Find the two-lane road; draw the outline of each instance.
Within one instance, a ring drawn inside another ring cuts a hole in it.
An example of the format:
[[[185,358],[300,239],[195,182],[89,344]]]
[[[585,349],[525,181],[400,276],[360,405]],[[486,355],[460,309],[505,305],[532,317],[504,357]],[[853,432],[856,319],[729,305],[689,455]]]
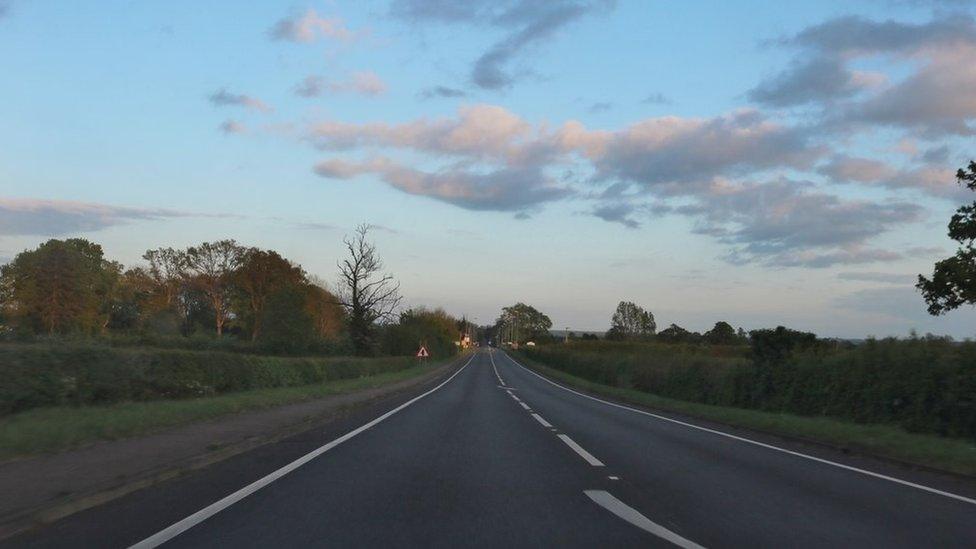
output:
[[[181,520],[162,523],[148,511],[152,497],[133,495],[126,498],[127,517],[143,524],[127,524],[128,543],[182,547],[225,546],[676,546],[976,547],[976,500],[769,446],[594,399],[555,384],[526,369],[499,350],[481,350],[447,381],[375,417],[290,464],[254,476],[255,483],[198,507]],[[111,519],[96,508],[67,526],[43,530],[14,541],[37,546],[98,544],[97,527],[111,528]]]

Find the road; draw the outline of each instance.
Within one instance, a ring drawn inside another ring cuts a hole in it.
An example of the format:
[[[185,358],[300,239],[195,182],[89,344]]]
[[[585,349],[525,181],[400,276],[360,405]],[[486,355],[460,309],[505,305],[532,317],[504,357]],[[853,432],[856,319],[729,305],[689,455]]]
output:
[[[743,547],[976,547],[976,500],[888,471],[876,473],[787,448],[656,416],[578,394],[526,370],[500,350],[480,350],[448,380],[380,410],[367,410],[328,434],[329,440],[300,439],[300,459],[280,444],[223,466],[80,513],[52,526],[9,541],[16,546],[155,546],[163,542],[168,547],[379,546]]]

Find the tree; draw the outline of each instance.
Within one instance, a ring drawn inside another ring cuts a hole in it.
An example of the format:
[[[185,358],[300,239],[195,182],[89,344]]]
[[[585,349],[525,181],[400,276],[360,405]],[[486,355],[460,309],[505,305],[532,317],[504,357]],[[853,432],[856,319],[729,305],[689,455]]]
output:
[[[607,339],[622,340],[648,338],[656,332],[656,325],[653,314],[632,302],[620,301],[611,319],[611,328],[607,334]]]
[[[411,355],[417,351],[419,343],[425,345],[430,353],[437,357],[450,356],[456,352],[457,331],[458,319],[451,316],[441,309],[430,310],[420,307],[403,311],[399,316],[398,323],[387,325],[384,336],[384,350],[390,355]]]
[[[232,239],[213,242],[206,242],[198,246],[189,248],[186,253],[186,260],[187,266],[192,276],[191,282],[205,295],[213,311],[217,336],[221,336],[229,314],[230,296],[230,288],[232,275],[239,266],[243,255],[243,248]]]
[[[41,244],[37,249],[20,253],[9,263],[0,268],[0,277],[8,312],[29,326],[52,334],[75,330],[94,332],[107,326],[111,308],[110,299],[118,281],[121,265],[104,260],[101,246],[83,239],[53,240]]]
[[[496,321],[496,332],[502,334],[502,340],[513,341],[517,343],[521,341],[540,341],[548,339],[552,323],[550,318],[533,307],[520,302],[514,305],[503,308],[502,313]]]
[[[718,321],[711,330],[707,331],[703,336],[708,343],[716,345],[732,345],[738,343],[739,341],[736,331],[731,325],[723,321]]]
[[[306,296],[305,306],[308,313],[313,320],[317,335],[321,338],[328,340],[338,340],[341,335],[345,321],[344,311],[336,296],[326,288],[324,284],[313,277],[305,286]]]
[[[259,334],[257,341],[268,351],[278,354],[300,354],[307,351],[316,338],[315,320],[305,307],[307,295],[303,284],[284,284],[267,295],[260,312],[265,318],[266,329]]]
[[[670,326],[657,334],[657,338],[658,340],[670,343],[692,343],[698,341],[702,336],[696,332],[691,332],[675,324],[671,324]]]
[[[350,256],[338,263],[341,291],[338,297],[340,303],[348,312],[350,335],[356,354],[368,354],[373,348],[374,326],[376,322],[391,319],[402,298],[399,294],[399,284],[392,275],[382,273],[383,263],[377,252],[375,245],[368,240],[370,225],[361,223],[356,229],[354,236],[342,239]]]
[[[251,338],[253,342],[259,337],[266,303],[270,295],[283,288],[290,286],[299,286],[305,282],[306,277],[302,268],[293,264],[279,255],[277,252],[261,250],[256,248],[250,248],[243,251],[239,266],[233,276],[234,284],[243,296],[244,306],[240,308],[242,313],[246,310],[246,316],[251,325]],[[304,301],[298,306],[304,310]]]
[[[976,239],[976,201],[969,205],[961,206],[951,218],[948,225],[948,236],[961,244],[955,255],[936,263],[931,280],[919,274],[916,286],[921,292],[928,306],[928,312],[933,315],[940,315],[966,304],[976,305],[976,248],[973,243]],[[971,190],[976,191],[976,161],[970,161],[966,170],[958,169],[957,180]]]

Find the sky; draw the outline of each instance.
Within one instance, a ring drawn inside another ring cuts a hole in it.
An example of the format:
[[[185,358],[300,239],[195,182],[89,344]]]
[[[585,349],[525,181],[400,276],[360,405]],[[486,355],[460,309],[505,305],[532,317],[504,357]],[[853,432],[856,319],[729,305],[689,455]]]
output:
[[[618,301],[631,300],[652,311],[660,329],[672,323],[702,332],[720,319],[748,329],[784,325],[833,337],[905,336],[913,329],[964,338],[976,335],[976,312],[970,308],[931,318],[913,283],[956,249],[945,228],[953,210],[976,197],[957,184],[953,173],[976,155],[976,5],[967,1],[670,2],[645,0],[405,0],[286,2],[0,0],[0,263],[50,238],[84,237],[102,244],[107,256],[132,267],[147,249],[231,238],[245,245],[275,249],[325,281],[335,281],[343,236],[367,222],[389,272],[399,278],[407,306],[438,306],[487,324],[504,306],[523,300],[551,316],[555,329],[604,330]]]

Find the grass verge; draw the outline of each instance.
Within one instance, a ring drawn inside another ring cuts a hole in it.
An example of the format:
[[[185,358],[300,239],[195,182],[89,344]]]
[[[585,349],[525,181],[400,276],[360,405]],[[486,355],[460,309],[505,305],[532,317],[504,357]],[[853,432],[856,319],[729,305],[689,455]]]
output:
[[[278,406],[339,394],[363,390],[417,377],[447,362],[441,361],[427,366],[420,366],[353,379],[340,380],[311,385],[250,390],[211,397],[181,400],[166,400],[143,402],[127,402],[104,406],[37,408],[0,419],[0,460],[17,456],[65,450],[98,440],[111,440],[141,435],[169,427],[216,418],[223,415]]]
[[[592,382],[566,373],[528,358],[520,353],[513,353],[521,364],[564,384],[618,401],[658,410],[673,412],[737,427],[822,443],[849,450],[958,474],[976,477],[976,443],[968,440],[910,433],[898,426],[879,424],[859,424],[822,417],[812,417],[710,405],[672,399],[631,389],[620,388]]]

